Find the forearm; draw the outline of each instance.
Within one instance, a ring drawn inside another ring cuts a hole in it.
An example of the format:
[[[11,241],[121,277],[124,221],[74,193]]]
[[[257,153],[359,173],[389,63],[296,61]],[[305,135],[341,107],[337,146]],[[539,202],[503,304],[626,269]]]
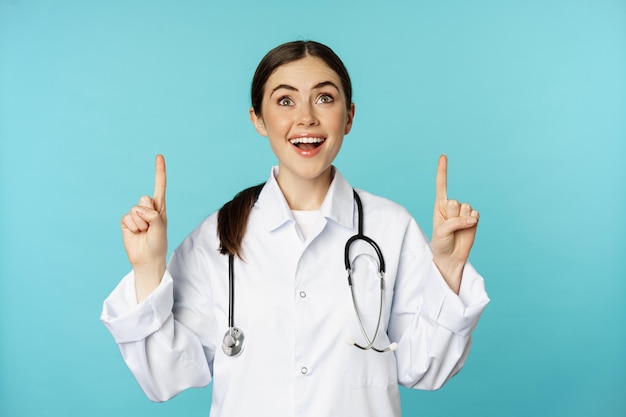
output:
[[[436,257],[433,257],[433,262],[436,266],[444,280],[453,292],[458,295],[460,291],[463,271],[466,261],[462,261],[452,260],[448,258],[446,259]]]
[[[201,340],[210,338],[205,335],[203,339],[191,327],[181,324],[175,317],[173,299],[173,282],[171,276],[166,273],[161,284],[142,303],[136,304],[135,284],[134,273],[127,275],[104,302],[101,319],[112,334],[121,351],[125,361],[145,393],[152,401],[165,401],[186,388],[206,385],[212,380],[208,365],[212,357],[211,349],[203,345]],[[198,322],[207,323],[208,317]]]
[[[196,387],[203,387],[209,384],[212,378],[204,348],[197,337],[171,317],[164,324],[163,328],[144,339],[137,341],[118,344],[124,360],[143,391],[150,400],[157,402],[167,401],[186,389]]]
[[[467,358],[471,343],[471,335],[458,334],[424,317],[416,317],[410,329],[400,341],[396,355],[398,367],[398,382],[404,387],[423,390],[436,390],[441,388],[446,382],[460,371]]]
[[[396,293],[396,312],[392,319],[390,330],[392,339],[397,340],[399,346],[396,352],[399,381],[404,386],[421,389],[438,389],[451,377],[461,369],[468,354],[471,340],[471,334],[489,300],[484,288],[484,281],[469,263],[465,265],[458,295],[454,293],[440,274],[434,262],[424,272],[427,276],[423,285],[411,289],[404,293]]]
[[[166,264],[164,259],[162,262],[152,264],[140,265],[133,268],[135,280],[135,290],[137,303],[143,302],[159,285],[166,271]]]

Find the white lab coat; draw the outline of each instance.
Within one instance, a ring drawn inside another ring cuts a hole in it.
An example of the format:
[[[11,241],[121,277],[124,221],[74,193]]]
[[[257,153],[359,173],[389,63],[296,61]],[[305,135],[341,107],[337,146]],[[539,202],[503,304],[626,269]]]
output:
[[[243,247],[245,261],[235,260],[235,323],[246,335],[244,351],[239,357],[227,357],[220,349],[228,320],[228,257],[220,254],[216,230],[217,214],[212,214],[195,229],[174,252],[160,286],[142,303],[136,304],[133,273],[128,274],[105,301],[101,319],[110,330],[133,374],[149,399],[164,402],[186,388],[205,386],[213,381],[211,416],[356,416],[400,416],[399,385],[422,389],[437,389],[460,370],[468,354],[473,329],[488,301],[483,280],[469,264],[465,267],[459,297],[451,291],[432,262],[432,253],[427,239],[404,207],[357,189],[363,203],[364,233],[376,241],[382,250],[386,264],[383,325],[375,343],[379,349],[397,341],[398,351],[383,353],[363,351],[344,342],[348,338],[364,343],[352,302],[343,260],[345,241],[356,233],[357,214],[351,186],[337,170],[321,209],[324,222],[304,242],[273,174],[269,179],[252,211]],[[367,333],[373,335],[379,307],[379,282],[374,275],[359,273],[359,266],[355,272],[355,288]],[[350,255],[373,253],[367,245],[356,243]]]

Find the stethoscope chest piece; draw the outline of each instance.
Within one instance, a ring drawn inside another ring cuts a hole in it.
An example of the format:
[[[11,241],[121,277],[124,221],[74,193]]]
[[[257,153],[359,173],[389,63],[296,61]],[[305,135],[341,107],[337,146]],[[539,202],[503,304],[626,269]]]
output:
[[[231,357],[238,356],[242,352],[244,345],[244,335],[243,331],[235,327],[230,327],[227,331],[224,336],[222,348],[225,354]]]

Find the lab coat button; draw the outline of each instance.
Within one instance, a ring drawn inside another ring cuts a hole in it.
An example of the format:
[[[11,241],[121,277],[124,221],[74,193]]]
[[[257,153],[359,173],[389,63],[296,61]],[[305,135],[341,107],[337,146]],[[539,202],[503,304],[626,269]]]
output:
[[[305,298],[306,296],[306,292],[304,291],[300,291],[299,295],[300,295],[301,298]]]
[[[306,367],[302,367],[301,369],[301,373],[304,375],[306,375],[308,373],[308,369]]]

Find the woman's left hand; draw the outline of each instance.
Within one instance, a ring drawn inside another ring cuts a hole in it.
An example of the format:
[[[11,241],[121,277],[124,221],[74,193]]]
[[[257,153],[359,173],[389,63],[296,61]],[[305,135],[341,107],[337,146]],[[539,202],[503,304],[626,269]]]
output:
[[[467,203],[460,203],[456,200],[449,200],[447,196],[447,169],[448,161],[446,155],[440,155],[436,179],[436,195],[434,208],[432,241],[433,261],[452,290],[458,294],[460,287],[463,269],[467,260],[475,238],[479,217],[479,213]]]

